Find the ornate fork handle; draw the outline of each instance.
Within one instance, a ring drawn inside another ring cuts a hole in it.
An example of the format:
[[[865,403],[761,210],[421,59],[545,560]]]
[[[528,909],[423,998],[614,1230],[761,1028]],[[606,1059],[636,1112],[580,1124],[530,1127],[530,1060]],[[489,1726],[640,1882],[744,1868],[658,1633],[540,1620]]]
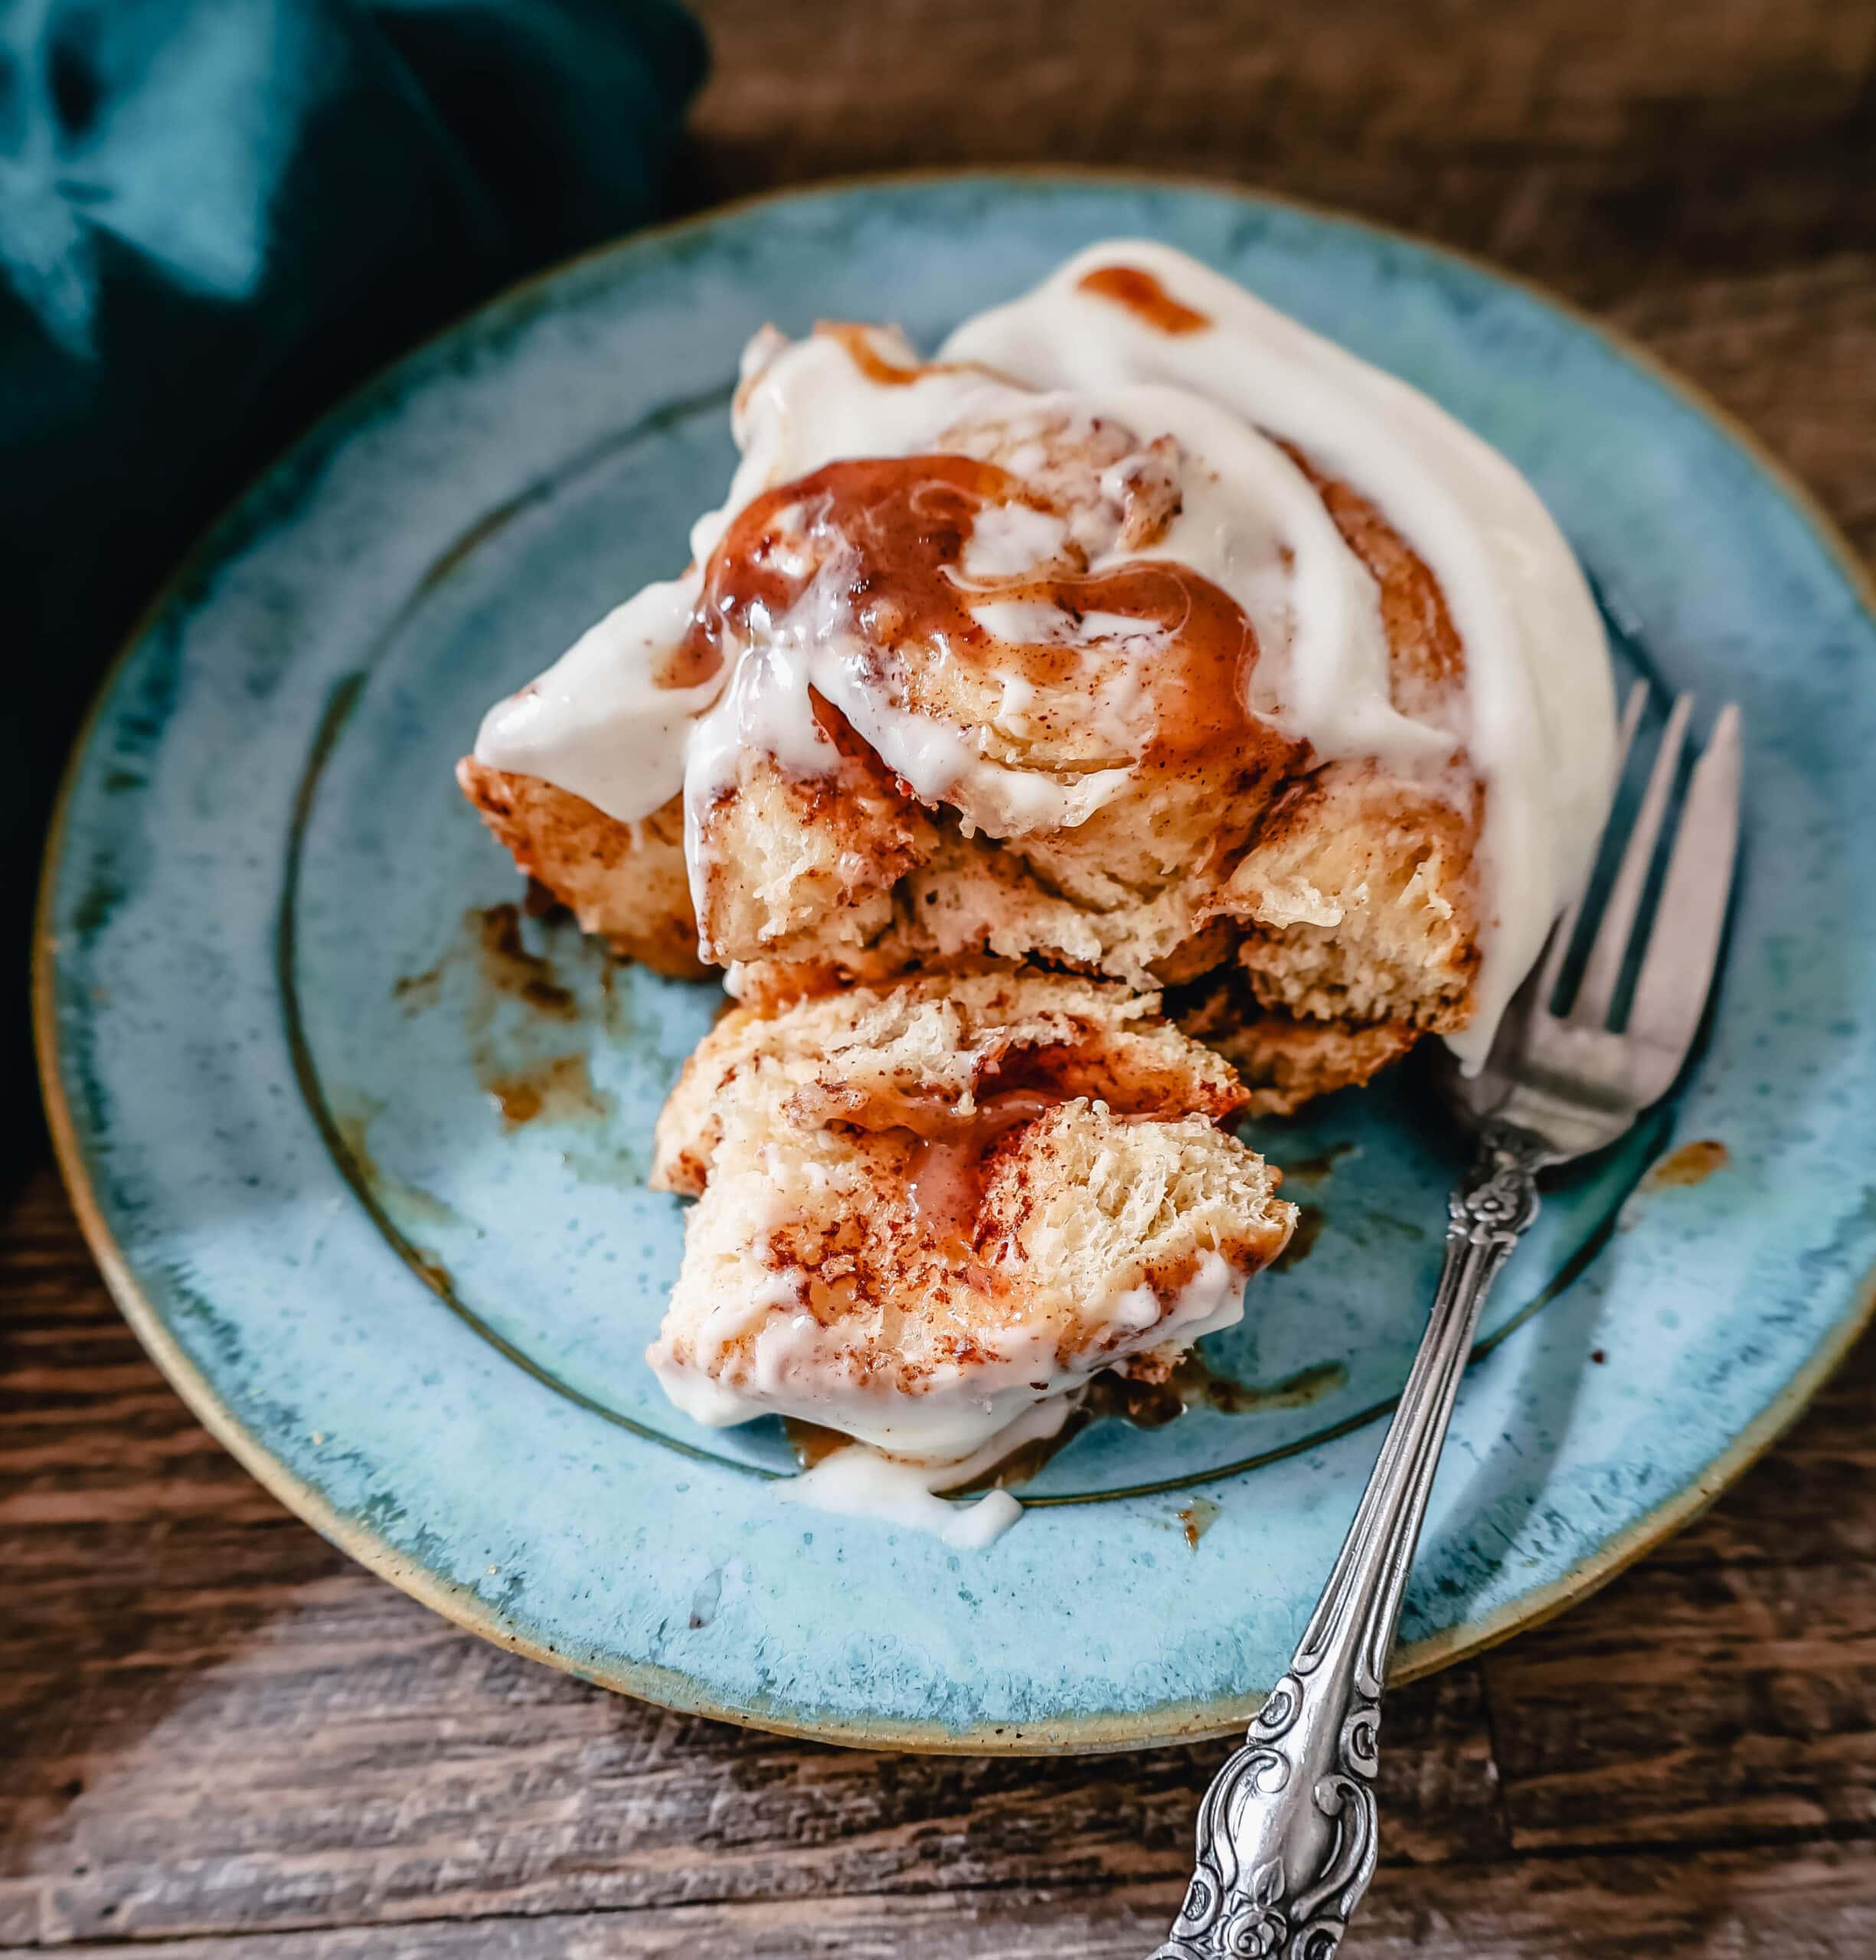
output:
[[[1406,1583],[1462,1371],[1488,1289],[1538,1208],[1534,1174],[1554,1154],[1529,1132],[1497,1125],[1485,1130],[1476,1167],[1451,1200],[1443,1267],[1427,1331],[1366,1490],[1326,1588],[1286,1674],[1274,1686],[1240,1746],[1214,1779],[1199,1812],[1195,1871],[1171,1934],[1152,1959],[1329,1960],[1371,1880],[1378,1857],[1375,1790],[1381,1696]]]

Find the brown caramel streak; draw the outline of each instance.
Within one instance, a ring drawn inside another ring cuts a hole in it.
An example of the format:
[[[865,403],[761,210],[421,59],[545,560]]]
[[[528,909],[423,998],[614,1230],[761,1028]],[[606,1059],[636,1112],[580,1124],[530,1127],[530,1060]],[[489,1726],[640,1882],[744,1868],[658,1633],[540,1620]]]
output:
[[[998,599],[1038,602],[1076,618],[1097,611],[1136,620],[1168,642],[1146,666],[1155,730],[1140,763],[1148,769],[1175,770],[1223,753],[1283,764],[1289,747],[1246,708],[1249,671],[1257,657],[1255,637],[1241,607],[1218,586],[1177,563],[1134,560],[1097,574],[1068,567],[1037,577],[965,585],[957,575],[979,514],[995,505],[1049,508],[1002,467],[960,456],[838,461],[754,499],[732,523],[707,568],[704,586],[677,664],[683,675],[705,678],[749,635],[757,608],[773,619],[798,601],[822,565],[840,554],[855,629],[874,657],[877,684],[917,707],[946,659],[979,673],[1013,670],[1038,689],[1094,688],[1101,678],[1095,650],[1080,646],[1005,642],[976,619],[972,606]]]
[[[1302,450],[1286,441],[1279,443],[1313,485],[1345,541],[1377,581],[1390,655],[1390,681],[1394,705],[1409,714],[1421,710],[1463,682],[1466,670],[1465,652],[1435,574],[1374,503],[1351,487],[1321,471]]]
[[[1169,770],[1226,750],[1251,753],[1267,748],[1288,752],[1289,746],[1250,713],[1247,704],[1249,677],[1257,654],[1254,634],[1240,606],[1223,590],[1186,567],[1172,561],[1133,560],[1103,571],[1000,584],[989,596],[1044,603],[1075,618],[1097,612],[1122,616],[1166,637],[1166,648],[1150,658],[1146,676],[1154,709],[1154,733],[1139,762],[1147,769]],[[1088,660],[1087,649],[1046,646],[1017,648],[1025,678],[1038,684],[1070,680]]]
[[[1038,1091],[1018,1091],[990,1098],[979,1105],[974,1116],[954,1122],[947,1133],[916,1135],[907,1171],[907,1190],[913,1210],[942,1255],[952,1263],[976,1265],[979,1250],[979,1217],[991,1165],[1002,1139],[1036,1120],[1061,1099]]]
[[[819,320],[813,330],[817,335],[835,340],[842,346],[855,368],[868,381],[877,386],[903,386],[914,383],[929,374],[948,371],[945,364],[923,364],[906,366],[886,360],[872,344],[868,328],[861,324]]]
[[[1126,265],[1110,265],[1091,270],[1078,282],[1078,289],[1121,306],[1156,330],[1175,338],[1204,330],[1213,324],[1208,316],[1173,298],[1152,273]]]
[[[684,639],[662,656],[654,675],[655,684],[662,688],[688,691],[715,677],[724,662],[720,642],[716,635],[700,632],[698,616],[694,611],[691,625]]]
[[[864,1133],[904,1139],[908,1152],[904,1173],[912,1210],[934,1250],[950,1265],[995,1263],[993,1250],[985,1246],[978,1219],[989,1179],[998,1157],[1016,1145],[1019,1132],[1062,1103],[1084,1097],[1105,1101],[1113,1114],[1126,1121],[1172,1120],[1185,1114],[1191,1104],[1169,1084],[1123,1078],[1099,1058],[1064,1043],[987,1057],[976,1073],[972,1109],[962,1112],[955,1100],[932,1092],[881,1087],[834,1086],[812,1113],[820,1119],[843,1123]],[[988,1274],[979,1271],[972,1282],[989,1288]],[[1223,1106],[1213,1114],[1221,1122],[1230,1112]]]
[[[847,596],[859,629],[870,639],[891,615],[897,636],[914,628],[924,637],[982,637],[945,570],[960,560],[977,511],[989,502],[1021,501],[1021,487],[1005,471],[964,457],[842,460],[760,495],[734,518],[711,557],[679,658],[686,671],[708,677],[749,636],[757,609],[776,619],[799,600],[824,562],[839,551],[853,560]]]

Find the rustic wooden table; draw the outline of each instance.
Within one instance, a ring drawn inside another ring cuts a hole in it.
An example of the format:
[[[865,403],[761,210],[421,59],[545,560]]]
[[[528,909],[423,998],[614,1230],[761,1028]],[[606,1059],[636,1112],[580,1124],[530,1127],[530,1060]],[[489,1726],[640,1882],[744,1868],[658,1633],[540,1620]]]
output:
[[[1056,1762],[875,1757],[776,1740],[619,1700],[479,1643],[348,1563],[249,1481],[185,1413],[109,1305],[51,1168],[39,1168],[0,1198],[0,1945],[90,1955],[135,1940],[181,1960],[691,1954],[1138,1956],[1158,1937],[1181,1888],[1195,1805],[1224,1746]],[[1093,162],[1208,173],[1350,207],[1493,256],[1604,312],[1708,387],[1805,477],[1865,552],[1876,550],[1876,0],[1548,0],[1136,6],[1124,0],[708,0],[718,58],[685,175],[691,203],[775,184],[918,162]],[[1703,1521],[1562,1620],[1394,1697],[1383,1736],[1386,1856],[1351,1955],[1861,1957],[1876,1951],[1876,1344],[1867,1343],[1790,1436]]]

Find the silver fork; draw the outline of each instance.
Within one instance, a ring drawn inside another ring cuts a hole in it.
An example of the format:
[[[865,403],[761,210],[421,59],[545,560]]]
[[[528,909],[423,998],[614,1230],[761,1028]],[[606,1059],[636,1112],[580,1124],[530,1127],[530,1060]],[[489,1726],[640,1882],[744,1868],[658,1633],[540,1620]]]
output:
[[[1195,1870],[1172,1932],[1152,1960],[1211,1960],[1211,1956],[1329,1960],[1374,1871],[1378,1846],[1375,1788],[1381,1696],[1405,1586],[1463,1366],[1488,1289],[1538,1210],[1536,1173],[1611,1145],[1672,1086],[1696,1036],[1717,962],[1735,861],[1741,760],[1738,710],[1724,708],[1690,779],[1645,948],[1635,946],[1637,923],[1687,742],[1693,703],[1684,694],[1674,704],[1568,1012],[1551,1011],[1581,905],[1557,926],[1542,960],[1508,1011],[1488,1063],[1476,1078],[1444,1072],[1447,1100],[1479,1145],[1475,1167],[1451,1198],[1443,1268],[1420,1350],[1335,1567],[1290,1664],[1208,1792],[1199,1814]],[[1637,683],[1626,705],[1620,741],[1626,763],[1647,701],[1646,684]],[[1612,1027],[1621,978],[1639,950],[1641,959],[1625,1024]]]

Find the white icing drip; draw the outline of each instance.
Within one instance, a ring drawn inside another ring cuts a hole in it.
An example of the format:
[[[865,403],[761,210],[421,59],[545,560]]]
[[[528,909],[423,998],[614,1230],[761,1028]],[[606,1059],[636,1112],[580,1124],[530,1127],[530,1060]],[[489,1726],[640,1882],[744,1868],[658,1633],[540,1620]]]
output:
[[[659,662],[684,636],[701,583],[695,572],[678,580],[652,584],[599,622],[536,681],[493,706],[482,720],[474,750],[478,760],[495,768],[538,776],[581,797],[623,822],[643,819],[667,802],[679,785],[694,720],[716,696],[721,681],[685,691],[659,688],[654,681]],[[648,797],[647,785],[659,786],[662,793]]]
[[[979,1451],[1028,1408],[1073,1393],[1103,1368],[1150,1348],[1190,1344],[1241,1319],[1246,1276],[1216,1253],[1206,1253],[1187,1284],[1168,1301],[1144,1285],[1079,1305],[1078,1361],[1059,1362],[1060,1325],[1020,1327],[986,1340],[995,1361],[939,1370],[914,1393],[855,1375],[838,1325],[826,1328],[802,1307],[787,1275],[777,1279],[751,1256],[737,1276],[748,1283],[747,1308],[725,1302],[713,1314],[708,1331],[714,1347],[694,1366],[674,1363],[660,1344],[651,1351],[651,1363],[668,1396],[683,1413],[706,1426],[726,1427],[766,1414],[786,1414],[832,1429],[891,1455],[951,1465]],[[752,1374],[731,1385],[706,1370],[721,1364],[721,1348],[758,1323]]]
[[[1169,437],[1178,447],[1179,511],[1150,547],[1100,537],[1091,571],[1145,557],[1185,564],[1237,599],[1259,638],[1251,706],[1325,758],[1369,756],[1422,779],[1451,763],[1458,737],[1486,786],[1480,963],[1472,1023],[1450,1044],[1470,1067],[1483,1060],[1505,1004],[1534,959],[1551,922],[1585,877],[1611,789],[1613,691],[1600,619],[1572,554],[1531,488],[1506,461],[1418,392],[1325,341],[1187,256],[1151,242],[1120,242],[1083,252],[1028,296],[969,321],[946,342],[943,366],[904,381],[871,379],[837,337],[787,343],[767,331],[750,346],[734,417],[743,457],[723,508],[699,519],[691,540],[700,565],[752,498],[838,459],[918,454],[959,424],[1112,421],[1146,446]],[[651,684],[657,658],[682,637],[695,575],[645,592],[596,628],[539,681],[486,717],[476,753],[491,766],[545,776],[623,822],[648,816],[688,781],[691,812],[729,779],[739,744],[827,766],[829,748],[807,710],[809,686],[833,702],[889,766],[927,801],[951,803],[967,827],[1010,837],[1078,825],[1126,786],[1124,770],[1097,771],[1071,783],[989,761],[972,737],[884,698],[864,670],[848,606],[835,583],[817,579],[783,621],[769,623],[763,668],[708,715],[722,681],[678,694]],[[1465,646],[1468,679],[1463,724],[1449,730],[1409,720],[1388,701],[1387,645],[1373,581],[1275,435],[1372,499],[1435,573]],[[1043,514],[1010,505],[985,512],[959,569],[966,582],[1015,576],[1060,551],[1062,528]],[[1079,283],[1103,264],[1140,269],[1212,324],[1170,335]],[[1137,743],[1140,705],[1123,685],[1098,705],[1098,732],[1125,748]],[[868,329],[868,345],[892,367],[911,368],[918,357],[900,335]],[[1118,507],[1139,456],[1110,466],[1103,487]],[[1017,473],[1041,466],[1041,446],[1006,452]],[[1005,711],[1022,712],[1021,683],[1005,682]]]
[[[783,1501],[837,1515],[861,1517],[926,1533],[957,1549],[983,1550],[1020,1517],[1021,1505],[1007,1490],[994,1489],[972,1503],[948,1502],[940,1493],[973,1481],[1025,1444],[1057,1435],[1074,1403],[1069,1396],[1025,1410],[966,1459],[936,1462],[893,1456],[857,1442],[840,1449],[777,1489]]]
[[[972,1504],[953,1504],[933,1492],[927,1468],[855,1445],[836,1452],[813,1468],[776,1488],[782,1501],[833,1515],[860,1518],[925,1534],[956,1550],[982,1550],[1002,1536],[1021,1516],[1020,1503],[1006,1490],[994,1489]]]
[[[864,1517],[927,1533],[958,1549],[981,1549],[1002,1535],[1020,1517],[1021,1505],[1008,1491],[995,1489],[972,1504],[946,1502],[940,1493],[967,1484],[993,1468],[1023,1444],[1057,1436],[1094,1372],[1064,1370],[1054,1359],[1055,1337],[1044,1330],[1023,1330],[997,1346],[1007,1365],[1047,1385],[1040,1396],[989,1431],[964,1456],[896,1455],[861,1441],[840,1449],[779,1489],[783,1500],[842,1516]],[[1103,1318],[1111,1332],[1122,1337],[1102,1357],[1103,1365],[1141,1350],[1176,1342],[1181,1348],[1237,1323],[1242,1317],[1245,1277],[1216,1254],[1208,1254],[1169,1306],[1145,1284],[1122,1293],[1109,1304]]]
[[[774,756],[793,776],[808,778],[831,775],[838,768],[838,752],[815,717],[809,695],[809,666],[802,655],[802,641],[812,635],[835,566],[825,566],[797,604],[748,647],[731,666],[730,683],[708,710],[698,717],[685,744],[677,743],[684,799],[685,854],[692,892],[700,896],[704,887],[704,817],[713,803],[737,786],[742,758],[752,753]],[[715,957],[707,937],[700,934],[700,957],[708,961]],[[700,924],[706,914],[700,901],[698,908]]]

